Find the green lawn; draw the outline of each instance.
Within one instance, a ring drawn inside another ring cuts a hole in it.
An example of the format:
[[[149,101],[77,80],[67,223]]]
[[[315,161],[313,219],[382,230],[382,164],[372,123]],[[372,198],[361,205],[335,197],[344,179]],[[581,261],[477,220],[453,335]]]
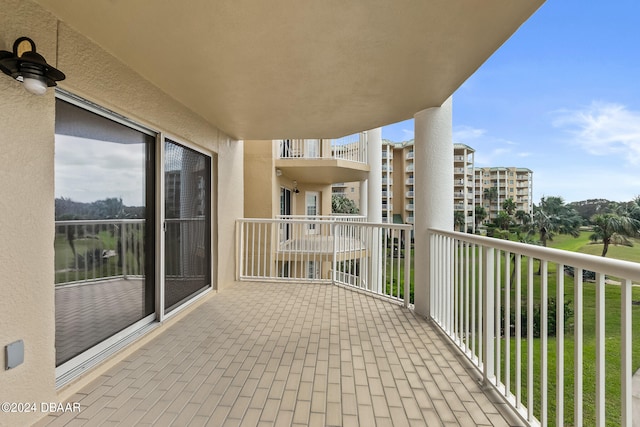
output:
[[[606,426],[620,426],[621,392],[620,358],[621,344],[621,287],[614,285],[607,285],[605,289],[605,342]],[[596,288],[594,283],[584,282],[583,287],[583,405],[584,425],[595,425],[595,384],[596,380],[595,357],[596,347],[595,300]],[[573,400],[574,374],[574,317],[567,321],[565,330],[564,353],[564,403],[565,425],[573,425],[574,404]],[[590,233],[584,232],[577,238],[562,235],[549,242],[550,247],[584,253],[600,255],[603,246],[591,244],[589,240]],[[548,337],[548,383],[549,425],[555,425],[556,397],[556,341],[554,337]],[[534,414],[540,418],[540,399],[541,339],[534,339],[534,403]],[[640,262],[640,245],[632,247],[610,246],[608,257]],[[564,300],[570,301],[573,309],[574,293],[574,277],[564,274]],[[556,266],[550,263],[548,275],[548,296],[556,298]],[[632,357],[632,366],[634,371],[640,368],[640,341],[636,340],[633,344]],[[511,390],[515,394],[515,340],[511,339]],[[632,328],[636,331],[640,330],[640,305],[632,308]],[[540,276],[534,274],[534,301],[540,302]],[[526,403],[526,355],[522,367],[524,395],[522,400]],[[523,273],[523,310],[526,310],[526,273]],[[633,300],[640,301],[640,287],[634,287],[632,291]],[[505,383],[504,360],[502,360],[501,382]],[[515,301],[514,289],[511,289],[511,308],[513,309]],[[526,272],[526,265],[523,260],[522,271]],[[522,345],[526,347],[526,340],[522,340]],[[504,352],[504,337],[501,344]],[[536,261],[534,271],[538,271]]]

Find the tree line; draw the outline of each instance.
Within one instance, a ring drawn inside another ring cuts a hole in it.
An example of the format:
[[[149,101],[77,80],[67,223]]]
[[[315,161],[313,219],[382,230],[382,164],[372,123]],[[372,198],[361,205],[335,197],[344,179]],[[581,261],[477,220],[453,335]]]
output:
[[[552,241],[557,234],[565,234],[577,237],[582,229],[591,230],[590,241],[604,244],[601,256],[605,257],[611,244],[633,246],[631,238],[640,236],[640,196],[629,202],[613,202],[595,198],[594,203],[578,202],[566,204],[561,196],[541,197],[540,203],[533,205],[533,214],[520,210],[516,210],[516,203],[510,198],[504,200],[496,217],[492,221],[487,221],[488,213],[483,206],[475,206],[476,231],[483,222],[487,229],[487,236],[508,239],[514,236],[518,240],[524,243],[540,244],[546,247],[548,241]],[[489,188],[484,197],[492,201],[497,200],[497,190],[494,196]],[[457,211],[455,220],[457,226],[464,223],[464,217],[460,219]]]

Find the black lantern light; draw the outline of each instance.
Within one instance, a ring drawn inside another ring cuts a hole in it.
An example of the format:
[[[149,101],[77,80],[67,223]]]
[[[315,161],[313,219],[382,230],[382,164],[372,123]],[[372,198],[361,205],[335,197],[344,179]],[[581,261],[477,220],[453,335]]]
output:
[[[4,73],[19,81],[23,82],[25,89],[29,92],[36,95],[42,95],[46,93],[47,87],[51,87],[56,86],[56,81],[60,81],[65,79],[65,74],[48,64],[43,56],[36,52],[36,45],[30,38],[24,37],[20,37],[14,43],[13,48],[13,52],[5,51],[0,51],[0,69]],[[26,44],[30,46],[26,50]]]

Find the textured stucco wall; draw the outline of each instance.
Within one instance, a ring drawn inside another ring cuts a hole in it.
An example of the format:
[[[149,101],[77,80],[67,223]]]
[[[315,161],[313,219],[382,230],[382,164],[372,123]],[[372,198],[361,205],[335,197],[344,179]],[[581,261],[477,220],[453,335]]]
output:
[[[0,331],[0,402],[58,402],[55,386],[54,250],[54,146],[55,98],[52,89],[42,98],[27,93],[20,84],[5,76],[0,75],[0,178]],[[218,174],[216,193],[218,198],[217,221],[218,289],[234,280],[234,233],[235,219],[243,216],[243,143],[233,140],[155,87],[87,39],[31,1],[25,0],[0,0],[0,49],[11,50],[13,41],[20,36],[31,37],[48,62],[65,72],[67,79],[59,84],[62,88],[141,123],[178,141],[199,147],[217,156]],[[5,371],[4,346],[18,339],[25,341],[25,363],[13,370]],[[16,415],[0,413],[0,425],[27,425],[43,414]]]
[[[54,263],[53,250],[54,230],[53,165],[54,143],[54,96],[52,91],[42,97],[36,97],[26,92],[22,85],[0,73],[0,209],[0,402],[33,402],[56,401],[54,382],[55,355],[54,350],[54,302],[53,281]],[[37,50],[54,64],[56,59],[55,33],[57,22],[51,15],[30,3],[17,0],[0,0],[0,49],[11,50],[14,40],[21,36],[29,36],[36,42]],[[4,346],[18,339],[24,340],[25,359],[23,364],[6,372]],[[37,419],[38,414],[26,415],[0,413],[0,425],[25,425],[27,420]]]
[[[274,184],[274,171],[272,148],[273,144],[271,140],[253,140],[249,141],[244,141],[244,187],[245,194],[244,205],[244,216],[248,218],[271,218],[276,207],[274,193],[278,194],[278,203],[277,207],[279,210],[279,191],[275,190],[278,183]]]

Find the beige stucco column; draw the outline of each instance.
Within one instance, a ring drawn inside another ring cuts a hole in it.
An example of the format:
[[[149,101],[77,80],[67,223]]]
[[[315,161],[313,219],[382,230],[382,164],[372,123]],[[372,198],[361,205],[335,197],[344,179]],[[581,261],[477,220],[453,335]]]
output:
[[[415,114],[414,181],[415,196],[414,200],[415,208],[414,238],[415,274],[414,284],[415,312],[428,317],[430,313],[430,253],[427,229],[432,228],[453,230],[453,157],[452,134],[452,102],[450,97],[440,107],[425,109]]]
[[[382,143],[381,128],[375,128],[367,132],[367,156],[370,169],[368,183],[366,187],[367,193],[367,202],[368,206],[367,215],[368,222],[382,223]]]

